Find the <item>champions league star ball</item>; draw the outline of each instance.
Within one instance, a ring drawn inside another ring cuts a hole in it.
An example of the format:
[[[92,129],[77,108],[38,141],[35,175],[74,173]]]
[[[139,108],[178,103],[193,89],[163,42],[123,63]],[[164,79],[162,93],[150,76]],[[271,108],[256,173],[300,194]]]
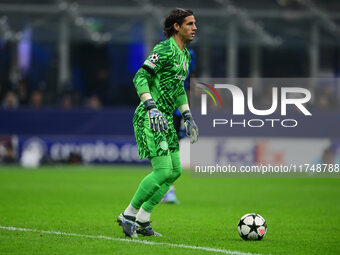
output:
[[[158,61],[159,60],[159,56],[158,53],[153,53],[150,57],[150,61],[154,63]]]
[[[267,226],[266,222],[263,217],[258,214],[253,213],[249,213],[241,217],[238,224],[238,232],[242,239],[247,240],[262,240],[262,239],[265,235],[267,231]]]

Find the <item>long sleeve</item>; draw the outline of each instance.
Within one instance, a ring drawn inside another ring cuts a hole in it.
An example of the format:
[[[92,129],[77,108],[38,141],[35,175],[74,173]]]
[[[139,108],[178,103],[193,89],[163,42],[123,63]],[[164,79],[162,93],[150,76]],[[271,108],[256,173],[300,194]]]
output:
[[[136,89],[138,95],[140,98],[140,95],[146,92],[150,93],[150,85],[152,80],[152,76],[149,72],[142,68],[140,68],[136,74],[133,80],[134,85]]]
[[[142,93],[149,92],[150,94],[150,88],[153,79],[156,74],[166,68],[169,62],[170,54],[172,53],[171,49],[167,46],[159,44],[155,46],[155,47],[136,74],[133,81],[138,95],[139,97]]]
[[[175,106],[178,108],[180,106],[184,104],[188,104],[188,101],[187,96],[185,91],[184,86],[183,86],[180,93],[177,97],[175,102]]]

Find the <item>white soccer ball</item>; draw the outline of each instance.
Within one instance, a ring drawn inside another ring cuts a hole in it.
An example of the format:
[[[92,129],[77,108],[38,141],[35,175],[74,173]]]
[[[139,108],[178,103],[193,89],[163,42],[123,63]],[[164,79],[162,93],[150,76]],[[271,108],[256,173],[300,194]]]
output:
[[[262,239],[265,235],[267,231],[267,226],[266,222],[264,218],[258,214],[254,213],[249,213],[241,217],[238,224],[238,232],[242,239],[247,240],[262,240]]]

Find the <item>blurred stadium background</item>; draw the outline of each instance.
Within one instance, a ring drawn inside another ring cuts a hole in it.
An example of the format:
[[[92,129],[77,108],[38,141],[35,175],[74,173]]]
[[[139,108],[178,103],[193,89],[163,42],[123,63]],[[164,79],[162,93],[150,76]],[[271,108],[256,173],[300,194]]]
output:
[[[0,0],[0,160],[1,164],[22,164],[30,167],[46,163],[146,163],[138,159],[132,128],[132,116],[138,100],[132,81],[134,75],[153,46],[164,38],[162,31],[162,23],[166,14],[174,7],[190,8],[194,11],[198,27],[197,38],[187,47],[195,52],[195,77],[306,77],[315,78],[309,89],[313,92],[313,111],[322,113],[319,122],[328,123],[333,127],[330,133],[317,126],[312,137],[305,137],[307,148],[313,148],[313,140],[323,148],[317,153],[323,162],[335,162],[338,150],[339,110],[340,89],[338,80],[340,65],[340,4],[338,0],[317,1],[305,0],[239,0],[235,1],[221,0],[208,1],[200,0],[181,1],[129,0],[84,0],[80,1],[36,0]],[[250,147],[262,148],[265,158],[273,158],[267,162],[282,163],[292,144],[280,148],[280,161],[270,148],[263,150],[264,145],[252,140],[240,153],[238,161],[247,155]],[[252,137],[261,137],[266,131],[248,134]],[[251,160],[258,163],[254,154]],[[316,160],[314,153],[311,161]],[[210,146],[221,146],[217,143]]]

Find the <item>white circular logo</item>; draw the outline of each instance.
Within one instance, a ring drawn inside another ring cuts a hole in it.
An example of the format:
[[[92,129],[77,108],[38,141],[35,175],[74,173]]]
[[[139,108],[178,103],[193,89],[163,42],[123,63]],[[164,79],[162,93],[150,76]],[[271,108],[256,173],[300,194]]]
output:
[[[160,148],[163,150],[167,150],[168,148],[168,143],[166,141],[162,141],[160,144]]]
[[[158,53],[153,53],[150,57],[150,61],[154,63],[158,61],[159,60],[159,56]]]
[[[34,137],[30,138],[24,142],[22,148],[23,152],[26,151],[35,151],[41,155],[45,155],[47,151],[47,146],[44,140],[43,140],[38,137]]]

